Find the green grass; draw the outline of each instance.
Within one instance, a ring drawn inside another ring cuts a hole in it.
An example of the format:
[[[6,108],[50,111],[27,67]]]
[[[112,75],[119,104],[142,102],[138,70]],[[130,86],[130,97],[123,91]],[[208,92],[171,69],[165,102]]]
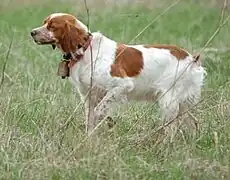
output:
[[[195,179],[229,179],[230,143],[230,87],[229,82],[230,57],[229,53],[211,52],[210,54],[204,53],[202,55],[208,74],[202,96],[204,100],[193,113],[200,123],[201,129],[196,138],[179,138],[170,144],[156,144],[155,136],[149,136],[148,140],[135,142],[139,136],[153,132],[159,119],[158,109],[154,105],[142,103],[132,104],[126,109],[116,111],[115,118],[119,123],[109,132],[104,132],[96,142],[85,141],[84,126],[84,117],[81,105],[71,117],[75,108],[79,103],[79,98],[68,81],[62,79],[56,75],[57,67],[61,54],[50,47],[34,45],[29,35],[30,30],[40,24],[45,16],[54,11],[75,13],[83,22],[88,22],[84,9],[77,14],[73,6],[67,3],[55,4],[49,2],[39,5],[30,5],[5,9],[0,12],[0,66],[2,70],[8,47],[13,36],[13,47],[6,66],[4,82],[0,92],[0,179],[51,179],[55,180],[64,179],[146,179],[158,180],[163,179]],[[180,3],[157,21],[138,38],[134,43],[171,43],[184,47],[194,53],[200,49],[215,30],[219,21],[219,9],[192,3]],[[165,7],[149,9],[143,7],[125,6],[97,10],[92,9],[90,19],[90,26],[92,31],[100,31],[110,38],[127,43],[155,17],[165,9]],[[230,47],[230,23],[228,23],[213,41],[210,47],[221,50]],[[62,126],[69,117],[72,121],[67,129],[59,131]],[[217,132],[218,142],[214,144],[214,136]]]

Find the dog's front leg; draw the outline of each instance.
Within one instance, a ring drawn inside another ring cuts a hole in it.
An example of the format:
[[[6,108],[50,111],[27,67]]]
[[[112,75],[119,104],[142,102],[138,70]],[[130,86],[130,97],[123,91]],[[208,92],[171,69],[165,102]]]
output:
[[[85,127],[86,133],[88,133],[89,134],[93,129],[95,125],[95,123],[93,119],[94,115],[94,109],[96,105],[96,103],[91,99],[93,98],[87,98],[85,102],[85,106],[84,104],[85,110]]]
[[[94,109],[98,103],[99,103],[103,96],[103,94],[100,94],[99,90],[96,88],[92,88],[91,91],[87,88],[83,86],[82,85],[79,89],[78,87],[78,91],[80,95],[82,103],[84,104],[85,116],[85,132],[89,134],[94,128],[95,127],[94,114]]]
[[[92,132],[96,125],[95,116],[94,110],[95,108],[105,95],[105,93],[99,89],[96,88],[92,88],[87,97],[85,104],[85,108],[86,124],[86,133],[88,133],[88,135]]]
[[[94,109],[94,120],[93,120],[97,126],[99,122],[104,119],[109,115],[109,111],[112,109],[115,102],[127,101],[127,97],[126,99],[127,93],[128,93],[133,90],[134,86],[132,82],[132,81],[128,83],[124,83],[123,85],[115,87],[115,88],[110,89],[104,97],[98,104]]]

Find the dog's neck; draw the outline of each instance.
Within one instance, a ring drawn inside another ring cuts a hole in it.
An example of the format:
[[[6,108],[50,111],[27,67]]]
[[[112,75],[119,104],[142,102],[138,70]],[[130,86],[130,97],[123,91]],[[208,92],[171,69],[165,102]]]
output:
[[[82,45],[78,45],[76,48],[76,51],[75,52],[71,52],[70,54],[70,52],[66,53],[64,51],[63,59],[69,60],[73,60],[77,62],[78,61],[83,57],[85,52],[89,47],[91,44],[92,39],[93,37],[91,33],[88,37],[88,38],[85,43],[81,46]]]

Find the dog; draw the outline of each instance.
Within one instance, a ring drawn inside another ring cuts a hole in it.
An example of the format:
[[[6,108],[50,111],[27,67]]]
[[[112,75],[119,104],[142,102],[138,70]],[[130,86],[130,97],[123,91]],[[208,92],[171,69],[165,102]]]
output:
[[[146,44],[131,45],[118,43],[99,32],[95,32],[91,33],[87,26],[74,16],[66,13],[54,13],[47,16],[41,26],[36,28],[31,31],[31,35],[35,43],[39,45],[50,45],[55,49],[57,47],[68,60],[69,74],[69,78],[79,93],[82,101],[85,105],[86,123],[86,132],[89,136],[101,120],[109,116],[112,112],[114,103],[126,103],[132,100],[153,102],[157,101],[161,110],[163,122],[168,122],[172,120],[187,109],[199,101],[206,72],[204,67],[202,67],[198,56],[195,57],[187,51],[175,45],[155,44]],[[189,127],[193,126],[192,120],[183,122]],[[171,122],[170,129],[179,125]]]

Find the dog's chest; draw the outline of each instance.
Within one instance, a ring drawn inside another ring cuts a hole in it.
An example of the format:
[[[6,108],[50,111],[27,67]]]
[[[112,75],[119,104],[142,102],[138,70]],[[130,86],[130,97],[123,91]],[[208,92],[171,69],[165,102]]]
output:
[[[105,71],[103,70],[99,71],[98,68],[98,66],[91,67],[91,63],[77,62],[70,70],[70,77],[71,81],[75,87],[83,86],[86,87],[90,87],[91,81],[92,79],[94,85],[98,85],[100,84],[98,80],[100,79],[97,77],[102,77],[107,78],[101,74]],[[95,72],[95,68],[97,69]]]
[[[72,84],[76,87],[77,87],[88,84],[88,83],[85,77],[88,72],[88,68],[84,67],[81,62],[77,62],[72,68],[71,66],[70,73],[70,80]]]

